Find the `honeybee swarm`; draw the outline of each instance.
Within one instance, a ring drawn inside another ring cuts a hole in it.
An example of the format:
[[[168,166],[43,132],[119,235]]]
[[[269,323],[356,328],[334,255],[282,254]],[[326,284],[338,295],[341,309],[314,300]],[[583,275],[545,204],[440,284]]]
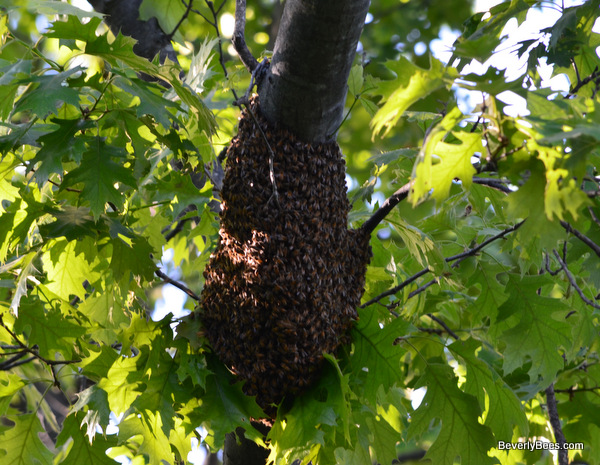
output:
[[[347,217],[350,206],[346,196],[345,163],[337,143],[309,144],[299,141],[288,131],[271,127],[260,115],[258,103],[254,100],[251,107],[274,152],[273,169],[278,196],[274,197],[269,168],[269,150],[251,115],[245,110],[240,117],[238,133],[229,147],[222,191],[222,206],[219,244],[204,272],[205,284],[201,300],[201,315],[207,336],[215,352],[230,369],[246,382],[244,388],[247,394],[257,396],[257,402],[264,407],[280,402],[285,394],[299,392],[314,380],[323,361],[323,352],[333,353],[341,343],[357,314],[356,310],[363,292],[366,267],[371,255],[368,237],[355,230],[347,230]]]

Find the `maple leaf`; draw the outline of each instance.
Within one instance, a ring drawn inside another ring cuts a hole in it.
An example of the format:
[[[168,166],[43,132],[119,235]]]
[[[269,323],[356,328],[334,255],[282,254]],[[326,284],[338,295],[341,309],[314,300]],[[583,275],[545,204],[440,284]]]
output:
[[[485,415],[485,425],[491,428],[497,439],[508,441],[512,439],[514,425],[518,426],[521,436],[528,436],[528,421],[519,399],[500,377],[490,365],[475,355],[481,344],[472,338],[465,341],[456,341],[447,348],[466,362],[467,372],[467,380],[464,388],[465,392],[477,398],[482,409],[488,404],[488,410]],[[486,402],[486,393],[489,398]]]
[[[96,218],[104,211],[105,203],[110,202],[119,209],[123,203],[123,197],[114,184],[124,184],[128,186],[133,186],[137,184],[131,170],[115,162],[111,158],[124,158],[126,153],[124,149],[108,145],[100,138],[96,138],[93,144],[88,145],[88,150],[84,152],[80,165],[65,176],[61,185],[61,190],[82,183],[83,185],[81,196],[90,204],[91,212]]]
[[[92,282],[98,274],[90,271],[91,265],[86,259],[83,253],[77,253],[76,249],[77,241],[70,241],[60,240],[55,242],[49,250],[43,254],[42,260],[47,277],[46,287],[52,292],[64,300],[68,301],[73,294],[82,299],[84,298],[86,291],[83,284],[85,281]]]
[[[383,96],[384,104],[375,115],[370,123],[374,134],[378,134],[385,128],[384,136],[389,132],[403,114],[411,105],[444,85],[443,77],[444,73],[443,64],[438,60],[431,58],[431,66],[429,70],[419,68],[402,55],[399,61],[387,61],[386,67],[397,75],[395,79],[381,82],[378,87],[377,93]]]
[[[506,288],[509,298],[498,308],[498,321],[502,323],[500,327],[502,331],[500,338],[506,343],[506,347],[503,351],[504,361],[503,369],[509,373],[522,366],[528,361],[535,361],[528,370],[532,381],[536,382],[539,375],[544,381],[546,386],[555,378],[557,372],[563,368],[565,362],[558,348],[562,347],[566,352],[571,346],[571,324],[565,318],[570,308],[560,300],[541,296],[536,293],[543,285],[548,285],[552,282],[545,276],[526,276],[522,277],[509,273]]]
[[[117,462],[107,456],[106,450],[117,445],[117,439],[116,435],[95,435],[93,440],[86,436],[86,431],[81,428],[85,419],[81,411],[77,413],[69,415],[64,421],[62,430],[57,439],[57,448],[64,444],[71,438],[73,445],[69,450],[61,465],[79,465],[83,463],[87,465],[115,465]]]
[[[41,118],[45,118],[48,114],[53,113],[58,116],[59,101],[78,107],[79,103],[79,92],[76,90],[64,85],[65,80],[74,74],[79,73],[83,70],[81,67],[74,67],[66,71],[59,73],[33,77],[26,81],[34,83],[31,90],[20,99],[16,103],[14,111],[21,111],[30,110],[36,115]]]
[[[37,345],[41,355],[47,358],[54,359],[55,352],[59,351],[64,354],[66,358],[71,358],[74,354],[74,344],[75,340],[87,332],[86,328],[70,319],[66,318],[59,310],[52,309],[45,312],[40,302],[36,300],[33,302],[23,302],[20,308],[20,317],[15,322],[15,330],[19,332],[26,332],[29,334],[28,339],[31,345]]]
[[[41,465],[52,465],[53,461],[53,455],[40,439],[39,434],[45,432],[36,413],[31,413],[22,415],[10,415],[5,417],[15,425],[6,430],[0,432],[0,450],[6,453],[0,456],[3,463],[13,465],[29,465],[35,463]]]
[[[415,387],[427,386],[427,392],[420,406],[413,414],[408,431],[409,438],[417,436],[429,430],[431,422],[438,417],[441,422],[441,429],[437,437],[427,452],[425,458],[438,465],[453,465],[457,456],[461,456],[461,465],[478,465],[496,463],[493,459],[487,455],[487,451],[497,444],[489,428],[479,423],[478,419],[482,413],[477,399],[471,395],[465,393],[458,388],[456,378],[450,366],[438,359],[430,359],[426,371]]]

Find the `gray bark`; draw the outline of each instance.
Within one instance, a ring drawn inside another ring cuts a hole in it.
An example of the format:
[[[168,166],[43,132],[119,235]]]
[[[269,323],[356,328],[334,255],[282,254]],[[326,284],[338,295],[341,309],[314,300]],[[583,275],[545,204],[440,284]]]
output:
[[[300,138],[308,142],[319,142],[333,139],[342,119],[347,89],[347,81],[370,2],[369,0],[286,0],[270,68],[265,78],[260,82],[259,93],[262,111],[269,121],[286,127]]]

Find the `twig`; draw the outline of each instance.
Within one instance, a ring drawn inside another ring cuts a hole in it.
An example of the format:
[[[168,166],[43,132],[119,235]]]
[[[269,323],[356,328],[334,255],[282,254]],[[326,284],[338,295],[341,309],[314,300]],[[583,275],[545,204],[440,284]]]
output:
[[[513,191],[506,185],[506,182],[498,179],[492,178],[485,178],[473,177],[472,181],[476,184],[483,185],[496,189],[504,193],[509,194]]]
[[[197,13],[206,21],[215,28],[216,34],[218,40],[218,44],[219,62],[222,69],[224,73],[225,78],[228,79],[229,75],[226,67],[224,59],[224,55],[222,45],[222,38],[221,33],[219,27],[217,15],[224,5],[225,4],[225,0],[217,10],[214,9],[214,4],[208,0],[204,0],[210,10],[213,17],[213,21],[211,21],[199,12]],[[232,86],[231,91],[235,100],[238,100],[238,94]]]
[[[462,261],[468,257],[476,255],[481,250],[492,242],[504,237],[513,232],[522,226],[526,220],[522,220],[522,221],[514,225],[487,239],[475,247],[464,252],[445,258],[446,263],[457,261],[451,266],[455,267]],[[427,267],[407,279],[397,286],[382,293],[376,297],[361,305],[360,308],[364,308],[370,305],[378,302],[385,297],[396,293],[400,290],[432,270]],[[424,286],[428,287],[436,282],[435,281],[428,283]]]
[[[242,62],[251,74],[255,70],[258,65],[258,61],[254,57],[248,48],[245,41],[246,4],[246,0],[236,0],[235,21],[234,31],[232,40],[234,47]]]
[[[561,445],[561,447],[558,452],[558,465],[568,465],[568,450],[564,449],[562,445],[566,444],[566,440],[562,430],[560,419],[557,409],[557,404],[554,389],[554,383],[552,383],[545,391],[547,402],[547,406],[550,423],[554,433],[555,441]]]
[[[187,222],[194,219],[198,219],[198,216],[192,217],[186,217],[186,215],[192,211],[197,210],[197,206],[192,204],[184,208],[178,216],[178,220],[176,225],[171,231],[170,228],[173,223],[172,223],[161,230],[161,232],[164,236],[166,242],[170,241],[174,237],[183,230],[184,227]]]
[[[200,297],[191,290],[184,285],[172,279],[159,269],[155,270],[155,274],[159,277],[165,282],[174,286],[181,290],[196,301],[200,301]]]
[[[2,314],[0,314],[0,326],[4,328],[18,345],[22,349],[23,353],[30,353],[32,357],[20,361],[16,361],[9,367],[3,369],[9,369],[27,363],[32,360],[37,359],[49,366],[53,377],[53,384],[60,388],[60,385],[55,368],[58,365],[76,364],[82,361],[80,359],[72,360],[49,360],[39,354],[37,344],[31,348],[24,344],[13,331],[8,328],[3,321]]]
[[[384,202],[382,205],[360,228],[366,234],[371,234],[377,226],[392,210],[398,204],[407,197],[412,186],[412,181],[401,187],[388,198]]]
[[[559,253],[554,249],[554,254],[559,263],[564,271],[571,285],[577,292],[582,300],[587,304],[593,307],[593,308],[600,309],[600,305],[595,303],[586,297],[581,288],[578,286],[574,277],[571,273],[565,261],[564,262]]]
[[[379,223],[391,212],[394,207],[407,198],[408,195],[412,186],[412,181],[401,187],[388,198],[384,202],[380,208],[360,227],[361,230],[368,234],[372,233]],[[512,192],[505,182],[501,180],[492,178],[483,178],[473,177],[473,182],[477,184],[488,186],[508,194]]]
[[[445,322],[434,315],[428,312],[427,316],[431,319],[437,323],[451,336],[456,340],[460,339],[459,338],[457,334],[447,326]]]
[[[176,25],[171,33],[166,36],[171,40],[176,32],[183,22],[188,16],[192,8],[193,0],[189,0],[189,2],[186,6],[186,10],[184,14]],[[185,2],[183,2],[184,4],[185,6]]]
[[[563,228],[568,232],[572,233],[589,247],[600,257],[600,246],[598,245],[589,238],[583,234],[579,231],[573,228],[570,224],[566,222],[561,220],[560,223]]]
[[[395,294],[401,290],[405,287],[413,282],[430,271],[429,267],[424,269],[408,278],[404,281],[398,285],[382,293],[361,305],[359,308],[364,308],[368,306],[378,302],[384,298],[391,295]]]
[[[594,70],[590,75],[583,79],[580,78],[579,72],[575,62],[571,59],[576,74],[577,80],[577,84],[569,92],[564,98],[567,99],[573,97],[581,88],[587,84],[592,81],[597,84],[600,77],[600,73],[597,65]]]
[[[24,357],[27,353],[27,352],[21,350],[15,354],[13,357],[11,357],[0,364],[0,371],[5,371],[10,369],[16,366],[17,361]],[[8,354],[2,354],[2,356],[6,355],[10,355]],[[11,355],[13,354],[15,353],[11,353]]]
[[[600,390],[600,386],[598,386],[587,388],[580,388],[576,386],[572,386],[567,389],[555,389],[554,392],[557,393],[567,393],[571,396],[577,393],[592,392],[598,391]]]

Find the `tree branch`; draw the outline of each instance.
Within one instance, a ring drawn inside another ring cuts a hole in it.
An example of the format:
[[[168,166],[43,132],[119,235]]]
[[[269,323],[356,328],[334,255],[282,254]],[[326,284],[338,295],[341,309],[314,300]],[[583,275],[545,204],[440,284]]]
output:
[[[499,179],[491,178],[485,178],[473,177],[472,181],[476,184],[483,185],[496,189],[504,193],[509,194],[513,191],[505,184],[507,183]]]
[[[426,315],[431,319],[437,323],[451,336],[456,340],[460,339],[459,338],[457,334],[452,330],[449,328],[445,322],[434,315],[430,313]]]
[[[236,0],[235,21],[234,31],[232,41],[235,49],[244,65],[251,74],[255,70],[258,65],[258,61],[254,57],[248,48],[245,41],[246,4],[246,0]]]
[[[78,363],[82,361],[80,359],[72,360],[49,360],[39,354],[37,345],[35,345],[31,348],[24,344],[13,331],[8,328],[3,321],[2,314],[0,314],[0,326],[6,330],[22,350],[22,355],[18,355],[4,362],[1,369],[7,370],[26,363],[35,359],[37,359],[49,366],[52,374],[54,385],[60,388],[60,385],[55,368],[58,365],[64,365]],[[18,361],[26,352],[33,356],[27,359]]]
[[[589,238],[583,234],[579,231],[573,228],[570,224],[566,222],[561,220],[560,223],[563,228],[568,232],[572,233],[594,251],[594,253],[600,257],[600,246],[598,245]]]
[[[592,306],[593,308],[600,309],[600,305],[595,303],[586,297],[581,288],[578,286],[574,277],[571,273],[565,261],[561,258],[559,253],[555,249],[553,252],[557,260],[561,266],[565,273],[571,285],[577,292],[582,300],[588,305]]]
[[[402,201],[406,199],[412,186],[412,180],[410,182],[402,186],[387,199],[385,201],[382,205],[360,228],[360,229],[369,234],[373,232],[377,225],[382,222],[385,218],[393,209],[397,205]],[[490,187],[501,191],[508,194],[512,192],[505,182],[501,180],[493,178],[483,178],[473,177],[473,183]]]
[[[383,202],[382,206],[359,228],[367,234],[371,234],[377,226],[392,210],[397,205],[407,197],[410,191],[412,185],[412,181],[401,187]]]
[[[475,255],[489,244],[513,232],[522,226],[526,220],[522,220],[522,221],[514,225],[487,239],[477,246],[464,252],[445,258],[446,263],[455,262],[451,267],[456,267],[462,261],[468,257]],[[384,298],[397,292],[413,282],[420,277],[431,271],[429,268],[425,268],[408,278],[397,286],[384,292],[372,299],[361,305],[359,308],[364,308],[378,302]],[[412,292],[409,298],[421,292],[431,285],[436,283],[438,279],[435,279],[416,290]]]
[[[196,301],[200,301],[200,297],[191,290],[184,285],[172,279],[159,269],[155,270],[155,274],[159,277],[165,282],[174,286],[181,290]]]
[[[170,39],[172,39],[174,35],[181,25],[185,20],[188,16],[192,8],[193,0],[189,0],[189,2],[186,6],[186,10],[184,14],[174,28],[172,32],[167,35]],[[185,6],[185,2],[183,2],[184,4]]]
[[[545,390],[546,395],[549,418],[554,434],[555,440],[558,443],[562,445],[566,444],[566,440],[562,430],[560,419],[557,409],[557,404],[554,389],[554,382]],[[568,450],[561,448],[558,452],[558,465],[568,465]]]

